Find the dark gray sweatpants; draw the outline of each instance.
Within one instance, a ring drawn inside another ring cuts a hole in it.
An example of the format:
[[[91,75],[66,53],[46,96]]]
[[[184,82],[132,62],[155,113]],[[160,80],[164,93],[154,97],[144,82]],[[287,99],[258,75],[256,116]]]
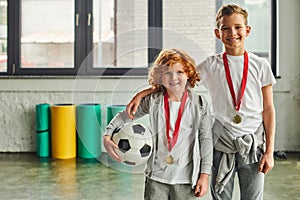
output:
[[[263,200],[264,180],[264,174],[259,171],[259,162],[251,164],[243,164],[242,157],[236,152],[236,156],[234,172],[232,176],[227,184],[224,188],[224,190],[220,195],[215,191],[214,187],[216,183],[216,179],[220,162],[223,152],[218,151],[214,149],[213,162],[212,172],[211,179],[211,193],[214,200],[232,200],[232,196],[234,187],[234,182],[235,176],[237,173],[239,182],[240,190],[240,200]],[[258,151],[258,155],[262,153]]]
[[[146,177],[145,184],[145,188],[144,199],[147,200],[191,200],[200,199],[196,197],[194,195],[194,191],[191,186],[191,184],[173,184],[175,185],[161,183],[153,180]]]

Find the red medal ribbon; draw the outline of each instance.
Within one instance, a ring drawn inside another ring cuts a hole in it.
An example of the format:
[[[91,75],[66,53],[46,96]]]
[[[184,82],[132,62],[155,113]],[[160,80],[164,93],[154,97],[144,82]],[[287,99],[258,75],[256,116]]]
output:
[[[168,145],[168,148],[169,152],[170,152],[172,148],[173,148],[177,141],[178,137],[181,120],[182,115],[186,101],[188,96],[188,92],[186,91],[185,91],[182,98],[179,110],[178,109],[178,114],[175,125],[172,141],[169,133],[170,127],[170,112],[168,98],[169,97],[166,91],[164,94],[164,106],[166,122],[166,133]]]
[[[248,54],[245,50],[244,55],[244,64],[243,75],[239,95],[237,100],[235,94],[229,68],[228,61],[226,54],[226,52],[224,52],[223,56],[223,60],[225,69],[226,77],[227,81],[230,91],[233,101],[234,107],[236,111],[239,111],[242,97],[243,97],[246,86],[247,79],[248,73]]]

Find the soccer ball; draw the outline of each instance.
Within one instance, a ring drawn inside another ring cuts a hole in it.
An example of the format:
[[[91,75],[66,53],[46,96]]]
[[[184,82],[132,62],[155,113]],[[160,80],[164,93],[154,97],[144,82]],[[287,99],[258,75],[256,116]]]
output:
[[[151,154],[152,150],[152,138],[151,133],[148,128],[143,125],[139,123],[127,123],[114,130],[114,132],[112,136],[112,140],[120,147],[116,150],[117,154],[121,157],[123,163],[127,165],[133,166],[137,166],[143,164],[147,161]]]

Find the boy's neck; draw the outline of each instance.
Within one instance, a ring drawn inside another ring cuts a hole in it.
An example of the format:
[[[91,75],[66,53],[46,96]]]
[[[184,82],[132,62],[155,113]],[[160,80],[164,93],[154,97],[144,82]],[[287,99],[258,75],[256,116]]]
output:
[[[227,55],[235,56],[239,56],[244,55],[245,49],[243,48],[241,49],[225,49]]]
[[[185,91],[181,92],[177,92],[175,93],[171,91],[167,91],[169,99],[168,97],[168,99],[172,101],[180,102],[182,99],[183,95]]]

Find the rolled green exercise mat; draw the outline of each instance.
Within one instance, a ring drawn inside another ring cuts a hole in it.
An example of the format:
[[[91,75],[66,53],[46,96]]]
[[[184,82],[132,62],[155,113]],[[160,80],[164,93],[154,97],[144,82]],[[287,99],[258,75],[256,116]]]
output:
[[[76,158],[76,128],[75,105],[71,104],[57,104],[51,106],[51,137],[52,157],[55,158],[63,159]]]
[[[42,157],[49,157],[50,155],[50,145],[51,147],[50,139],[51,135],[50,134],[50,104],[44,103],[42,104],[37,104],[36,107],[36,152],[37,156]]]
[[[101,108],[99,104],[81,104],[76,106],[76,117],[77,135],[78,147],[77,145],[78,152],[78,156],[82,158],[97,158],[100,156],[101,152],[101,141],[102,137],[101,128]]]
[[[36,135],[36,152],[37,156],[42,157],[49,157],[50,155],[50,131],[45,131],[43,132],[38,132]]]
[[[43,104],[37,104],[36,107],[36,131],[45,131],[50,129],[50,104],[45,103]]]
[[[126,109],[126,105],[111,105],[107,106],[107,124],[109,124],[113,117],[120,112]]]

